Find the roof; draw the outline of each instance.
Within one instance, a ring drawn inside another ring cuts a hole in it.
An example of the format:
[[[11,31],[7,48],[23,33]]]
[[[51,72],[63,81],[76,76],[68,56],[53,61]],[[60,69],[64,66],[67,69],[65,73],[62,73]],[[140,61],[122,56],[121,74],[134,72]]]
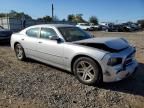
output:
[[[69,25],[69,24],[40,24],[40,25],[34,25],[33,27],[46,27],[46,26],[52,26],[52,27],[56,27],[57,28],[57,27],[74,27],[73,25]],[[32,26],[31,27],[32,27]]]
[[[75,26],[67,24],[42,24],[38,25],[35,25],[28,27],[21,31],[20,32],[20,33],[24,33],[29,29],[35,27],[41,27],[39,28],[44,27],[50,27],[54,28],[63,27],[75,27]]]

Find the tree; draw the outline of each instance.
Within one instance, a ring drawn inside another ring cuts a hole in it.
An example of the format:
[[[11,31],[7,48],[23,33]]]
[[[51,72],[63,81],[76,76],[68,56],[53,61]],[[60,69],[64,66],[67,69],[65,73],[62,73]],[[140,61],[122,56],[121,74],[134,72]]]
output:
[[[47,22],[51,22],[52,21],[52,17],[48,16],[46,16],[42,18]]]
[[[98,24],[98,20],[97,17],[93,16],[92,15],[89,19],[89,22],[94,24],[97,25]]]
[[[49,16],[45,16],[41,18],[36,19],[39,21],[51,22],[52,20],[53,19]]]
[[[76,23],[80,23],[87,22],[83,19],[83,15],[82,14],[78,14],[74,15],[75,14],[70,14],[69,16],[68,14],[68,19],[67,17],[68,21]]]
[[[66,22],[66,19],[62,19],[63,22]]]
[[[6,17],[8,15],[5,13],[0,13],[0,17]]]
[[[82,23],[86,22],[83,18],[83,14],[77,14],[75,17],[75,21],[78,23]]]
[[[8,16],[10,18],[15,18],[19,19],[23,18],[28,19],[32,19],[32,17],[27,14],[26,14],[23,12],[17,12],[13,10],[12,10],[8,13],[0,13],[0,17],[4,17]]]
[[[69,15],[68,16],[67,20],[71,22],[73,22],[75,18],[75,15],[71,14]]]
[[[24,17],[26,19],[32,19],[32,17],[27,14],[26,14],[23,12],[17,12],[13,10],[12,9],[8,15],[10,18],[16,18],[20,19]]]

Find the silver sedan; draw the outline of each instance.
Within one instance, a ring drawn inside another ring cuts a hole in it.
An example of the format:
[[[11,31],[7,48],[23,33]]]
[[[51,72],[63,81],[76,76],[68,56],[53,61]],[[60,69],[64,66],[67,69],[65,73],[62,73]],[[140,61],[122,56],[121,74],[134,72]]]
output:
[[[136,69],[138,65],[138,64],[135,58],[136,49],[128,43],[129,42],[122,38],[94,38],[90,35],[84,31],[77,27],[69,25],[55,24],[48,24],[46,25],[40,25],[32,26],[23,30],[18,33],[12,35],[11,40],[11,47],[15,50],[16,56],[19,60],[24,60],[27,58],[31,58],[42,62],[68,71],[73,72],[76,77],[80,82],[88,85],[99,84],[102,82],[113,82],[121,80],[131,75]]]

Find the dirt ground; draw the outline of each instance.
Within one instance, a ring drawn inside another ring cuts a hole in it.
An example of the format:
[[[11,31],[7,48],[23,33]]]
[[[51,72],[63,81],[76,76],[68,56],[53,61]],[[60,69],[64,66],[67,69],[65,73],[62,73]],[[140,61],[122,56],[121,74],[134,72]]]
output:
[[[128,33],[118,33],[96,32],[92,32],[97,37],[123,37],[127,39],[136,46],[137,50],[136,57],[139,63],[139,67],[136,73],[131,77],[125,80],[115,83],[105,84],[101,87],[96,87],[84,85],[78,82],[75,77],[71,74],[67,72],[50,66],[33,60],[27,60],[26,62],[22,62],[17,60],[14,53],[8,45],[0,44],[0,108],[144,108],[144,32]]]

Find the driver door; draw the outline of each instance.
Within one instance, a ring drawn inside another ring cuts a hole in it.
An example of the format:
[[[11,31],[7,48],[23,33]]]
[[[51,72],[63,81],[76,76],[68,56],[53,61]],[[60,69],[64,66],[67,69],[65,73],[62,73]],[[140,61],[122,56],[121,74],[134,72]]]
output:
[[[51,40],[52,36],[58,36],[54,29],[53,28],[49,28],[45,27],[46,28],[41,28],[40,34],[40,38],[38,42],[39,46],[38,44],[38,48],[39,54],[38,53],[39,58],[40,58],[47,61],[47,63],[58,66],[61,65],[62,67],[63,63],[63,58],[64,60],[63,53],[63,43],[58,43],[57,40]]]

